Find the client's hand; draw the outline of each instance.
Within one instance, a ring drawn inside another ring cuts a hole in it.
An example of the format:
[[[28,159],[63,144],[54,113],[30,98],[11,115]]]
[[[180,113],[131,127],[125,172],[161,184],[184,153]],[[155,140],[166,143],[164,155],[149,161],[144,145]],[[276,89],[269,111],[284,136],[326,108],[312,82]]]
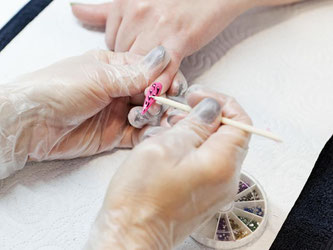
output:
[[[222,116],[251,125],[251,120],[235,100],[225,95],[206,91],[192,87],[187,94],[187,102],[194,108],[188,116],[178,122],[171,128],[165,128],[165,131],[144,141],[133,150],[130,156],[119,169],[110,183],[103,206],[92,229],[91,235],[87,245],[87,249],[170,249],[185,238],[198,226],[213,215],[220,207],[232,201],[237,191],[241,165],[246,154],[250,135],[243,131],[228,125],[221,125],[218,118]]]
[[[67,59],[35,72],[25,75],[12,84],[0,85],[0,178],[4,178],[16,170],[22,168],[28,160],[37,161],[57,159],[64,159],[91,155],[118,147],[131,147],[136,144],[147,130],[147,125],[143,130],[137,129],[129,124],[128,119],[135,127],[139,128],[150,122],[157,126],[160,116],[155,116],[150,120],[150,115],[141,116],[137,109],[128,116],[130,110],[133,106],[131,97],[142,94],[144,90],[164,69],[168,65],[170,58],[164,48],[160,46],[150,52],[145,58],[127,53],[115,53],[107,51],[93,51],[80,56]]]
[[[256,6],[285,4],[295,2],[299,2],[301,0],[238,0],[234,1],[228,0],[197,0],[194,3],[193,0],[115,0],[111,2],[102,4],[84,4],[76,3],[72,4],[72,10],[75,16],[83,23],[92,26],[106,26],[106,42],[110,49],[118,52],[129,51],[138,54],[144,55],[155,46],[163,45],[171,56],[171,61],[167,68],[157,80],[163,82],[164,86],[162,93],[169,90],[168,94],[175,95],[178,93],[173,86],[169,88],[176,73],[176,79],[181,76],[177,71],[183,58],[192,54],[204,46],[215,37],[240,14]]]

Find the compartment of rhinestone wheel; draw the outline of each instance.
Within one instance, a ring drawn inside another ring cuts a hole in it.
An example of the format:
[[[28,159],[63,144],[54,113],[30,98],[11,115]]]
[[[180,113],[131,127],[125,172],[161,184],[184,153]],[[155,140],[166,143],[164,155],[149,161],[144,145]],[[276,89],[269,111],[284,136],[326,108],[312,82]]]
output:
[[[260,185],[256,182],[254,178],[243,172],[240,179],[238,193],[235,198],[233,204],[229,204],[231,208],[227,211],[220,211],[215,214],[215,216],[198,228],[192,235],[195,240],[206,246],[218,249],[234,249],[248,244],[258,238],[263,233],[267,218],[267,199]]]

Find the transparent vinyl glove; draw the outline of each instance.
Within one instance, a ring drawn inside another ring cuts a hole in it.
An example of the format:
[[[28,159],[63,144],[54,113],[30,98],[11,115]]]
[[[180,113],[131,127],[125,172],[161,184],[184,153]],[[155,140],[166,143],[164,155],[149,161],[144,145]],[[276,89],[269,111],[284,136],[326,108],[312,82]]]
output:
[[[116,53],[102,50],[89,52],[83,55],[64,60],[47,67],[21,77],[14,82],[0,86],[0,178],[4,178],[19,169],[23,168],[27,161],[38,161],[58,159],[66,159],[91,155],[112,149],[116,147],[133,147],[149,129],[148,124],[158,125],[161,114],[157,116],[140,116],[140,112],[129,112],[143,95],[146,87],[163,72],[164,68],[168,65],[170,59],[163,46],[153,49],[145,58],[128,53]]]
[[[172,128],[163,128],[164,131],[147,139],[135,147],[128,159],[124,162],[110,182],[103,205],[92,228],[89,240],[85,249],[170,249],[182,241],[197,227],[212,216],[221,207],[232,201],[237,192],[241,166],[246,155],[250,135],[242,130],[226,125],[221,125],[218,117],[222,116],[251,125],[251,120],[236,101],[228,96],[192,86],[186,96],[187,103],[194,108],[189,115],[182,119],[173,119],[178,121]]]

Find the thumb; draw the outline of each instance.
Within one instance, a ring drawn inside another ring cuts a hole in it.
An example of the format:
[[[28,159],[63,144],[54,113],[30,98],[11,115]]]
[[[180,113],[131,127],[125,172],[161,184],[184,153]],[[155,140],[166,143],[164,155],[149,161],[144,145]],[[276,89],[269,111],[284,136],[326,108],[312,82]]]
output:
[[[206,98],[193,108],[189,115],[174,126],[158,136],[150,138],[149,140],[159,146],[168,149],[168,160],[172,160],[179,161],[186,154],[196,149],[216,131],[220,125],[221,105],[214,99],[210,98]],[[157,153],[150,156],[151,160],[155,161],[159,161],[161,156]]]
[[[82,22],[83,24],[97,27],[101,27],[105,26],[107,18],[109,11],[111,8],[112,3],[94,4],[71,3],[72,13],[73,11],[74,16]]]

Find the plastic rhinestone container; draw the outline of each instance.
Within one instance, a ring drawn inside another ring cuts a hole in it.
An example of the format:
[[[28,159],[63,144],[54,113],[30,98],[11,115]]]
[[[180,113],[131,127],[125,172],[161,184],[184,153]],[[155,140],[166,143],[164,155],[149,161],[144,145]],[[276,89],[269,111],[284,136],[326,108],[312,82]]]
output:
[[[241,175],[238,192],[233,202],[223,207],[209,220],[198,228],[191,236],[193,238],[197,241],[206,246],[217,249],[236,249],[252,242],[259,238],[264,231],[268,216],[267,215],[267,198],[262,188],[257,181],[246,173],[242,172]]]

